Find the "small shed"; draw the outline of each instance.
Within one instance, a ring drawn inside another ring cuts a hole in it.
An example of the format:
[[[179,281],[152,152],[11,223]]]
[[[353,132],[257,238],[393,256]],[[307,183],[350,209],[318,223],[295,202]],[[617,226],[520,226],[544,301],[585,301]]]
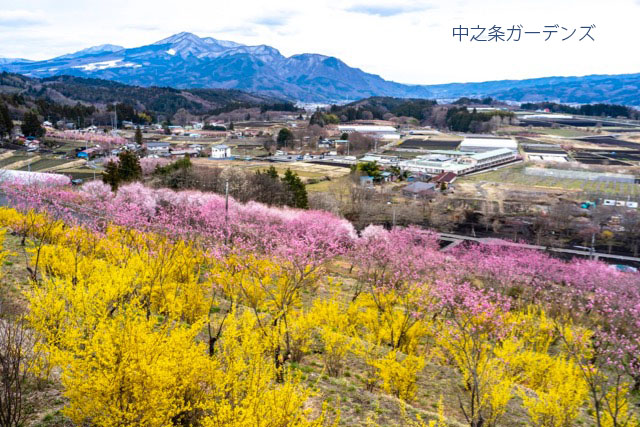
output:
[[[374,179],[372,176],[361,176],[360,179],[360,185],[366,187],[373,187]]]
[[[429,183],[417,181],[410,184],[403,188],[402,192],[405,197],[414,198],[414,199],[421,198],[430,198],[435,197],[436,193],[436,185],[433,183]]]
[[[456,173],[452,172],[443,172],[431,178],[431,182],[433,182],[439,185],[443,188],[447,188],[455,181],[458,176]]]
[[[457,178],[457,174],[453,172],[443,172],[433,177],[432,182],[434,182],[438,184],[442,184],[443,183],[447,185],[449,185],[453,183],[456,179]]]

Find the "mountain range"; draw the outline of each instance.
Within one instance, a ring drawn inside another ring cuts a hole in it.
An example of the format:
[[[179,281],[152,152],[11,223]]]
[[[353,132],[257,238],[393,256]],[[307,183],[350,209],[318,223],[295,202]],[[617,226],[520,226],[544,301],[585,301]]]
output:
[[[570,103],[588,103],[601,102],[640,106],[640,74],[612,75],[595,75],[580,77],[551,77],[521,80],[506,80],[477,83],[457,83],[434,85],[409,85],[394,82],[349,66],[336,57],[305,53],[286,57],[275,48],[265,45],[250,46],[230,41],[219,40],[209,37],[202,38],[186,31],[148,45],[132,48],[107,44],[41,61],[32,61],[25,59],[0,58],[0,70],[36,77],[64,75],[105,79],[138,86],[164,86],[182,89],[203,88],[235,89],[308,102],[341,102],[375,96],[389,96],[407,98],[455,99],[459,97],[492,97],[504,101],[525,102],[552,101]]]

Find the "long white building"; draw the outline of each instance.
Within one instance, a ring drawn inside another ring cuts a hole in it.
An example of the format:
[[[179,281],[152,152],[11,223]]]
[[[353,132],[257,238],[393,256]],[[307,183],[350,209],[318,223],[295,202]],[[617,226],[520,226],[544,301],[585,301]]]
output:
[[[338,130],[343,133],[359,133],[369,135],[375,138],[380,139],[395,140],[400,139],[400,135],[395,127],[386,125],[339,125]]]
[[[338,128],[340,132],[344,132],[349,133],[353,132],[366,133],[396,133],[396,128],[392,126],[384,125],[339,125]]]
[[[516,153],[507,148],[500,148],[498,149],[477,153],[465,151],[451,150],[439,150],[433,151],[428,155],[419,156],[411,160],[400,161],[398,165],[401,169],[416,173],[431,175],[435,175],[445,172],[452,172],[461,175],[513,161],[518,158]]]

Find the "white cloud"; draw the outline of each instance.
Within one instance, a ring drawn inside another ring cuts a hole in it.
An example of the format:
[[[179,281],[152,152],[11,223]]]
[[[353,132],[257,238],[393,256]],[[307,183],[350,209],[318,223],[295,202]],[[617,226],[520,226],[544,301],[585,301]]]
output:
[[[46,22],[43,12],[26,10],[0,10],[0,25],[12,28],[18,28],[27,26],[40,25]]]
[[[356,4],[345,9],[346,11],[382,17],[389,17],[408,13],[424,11],[432,7],[429,5],[422,5],[417,3],[404,5],[396,3],[390,4],[375,4],[368,3],[364,4]]]

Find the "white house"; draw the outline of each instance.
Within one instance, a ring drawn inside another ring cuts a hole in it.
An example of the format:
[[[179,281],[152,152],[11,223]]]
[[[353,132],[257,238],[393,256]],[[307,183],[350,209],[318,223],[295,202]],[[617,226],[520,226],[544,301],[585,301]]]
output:
[[[230,158],[231,156],[231,149],[229,146],[222,144],[218,145],[216,145],[211,148],[211,153],[210,158],[215,159],[223,159]]]
[[[150,154],[165,154],[169,152],[170,148],[170,143],[168,142],[156,141],[158,142],[146,142],[145,146],[147,150]]]

